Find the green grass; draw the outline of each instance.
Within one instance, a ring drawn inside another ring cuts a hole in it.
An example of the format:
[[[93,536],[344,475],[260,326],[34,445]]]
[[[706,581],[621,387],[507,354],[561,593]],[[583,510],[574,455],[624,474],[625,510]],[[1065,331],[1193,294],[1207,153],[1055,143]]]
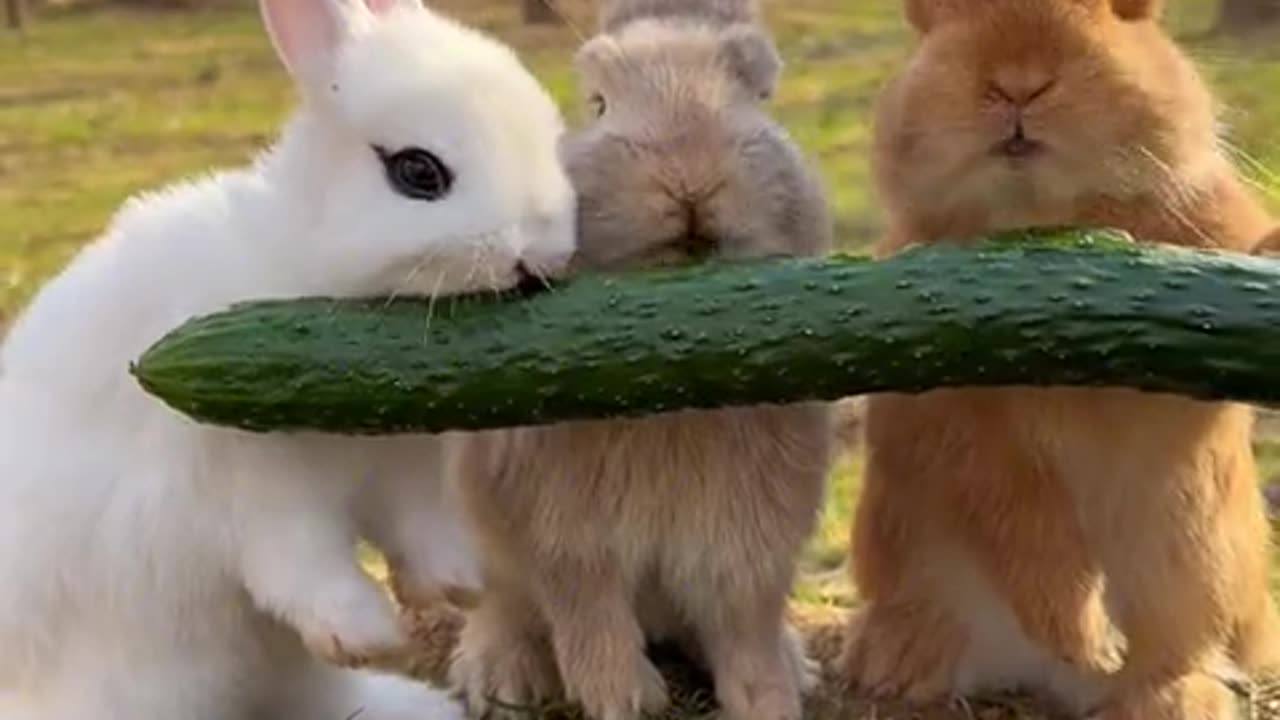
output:
[[[43,282],[103,227],[128,195],[217,167],[241,164],[270,142],[293,101],[292,91],[269,50],[251,2],[244,0],[238,9],[204,12],[144,13],[99,9],[69,11],[37,18],[26,35],[0,34],[0,330]],[[895,0],[765,0],[788,67],[776,112],[807,152],[817,159],[831,191],[843,249],[859,251],[875,238],[883,222],[869,187],[869,116],[873,96],[910,46]],[[1280,33],[1244,41],[1199,38],[1213,18],[1216,0],[1181,0],[1170,20],[1213,82],[1229,112],[1224,117],[1243,169],[1280,211]],[[443,0],[435,5],[499,34],[519,49],[575,120],[579,116],[570,58],[580,33],[589,33],[593,23],[585,0],[565,2],[573,28],[521,28],[514,0]],[[804,608],[847,608],[854,600],[844,569],[851,508],[857,497],[858,457],[847,457],[836,471],[820,528],[802,561],[803,577],[795,595]],[[1260,454],[1268,477],[1280,470],[1280,445],[1260,437]]]

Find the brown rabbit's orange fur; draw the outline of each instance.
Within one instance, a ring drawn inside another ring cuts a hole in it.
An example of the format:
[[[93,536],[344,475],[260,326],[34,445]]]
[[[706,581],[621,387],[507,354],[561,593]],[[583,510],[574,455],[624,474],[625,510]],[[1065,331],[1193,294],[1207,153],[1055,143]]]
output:
[[[1280,228],[1276,228],[1273,232],[1263,239],[1255,249],[1255,254],[1280,254]]]
[[[645,654],[646,639],[682,642],[711,671],[720,703],[730,720],[799,720],[802,692],[815,678],[801,640],[784,619],[797,556],[818,520],[834,432],[830,408],[823,404],[671,413],[632,421],[582,422],[469,436],[456,443],[457,480],[485,560],[485,591],[479,607],[468,616],[451,672],[474,714],[493,709],[487,699],[526,705],[565,696],[597,720],[622,720],[662,709],[668,700],[663,680]],[[617,0],[604,4],[601,34],[583,46],[578,64],[597,117],[566,138],[564,155],[579,198],[579,246],[574,266],[599,271],[688,263],[704,257],[733,258],[821,254],[829,249],[833,230],[823,190],[807,161],[761,106],[773,90],[781,66],[751,0]]]
[[[1119,390],[1029,389],[1008,388],[875,396],[868,403],[866,483],[853,531],[855,581],[867,604],[852,619],[843,663],[851,681],[867,690],[921,699],[1009,686],[1037,688],[1076,712],[1098,711],[1107,719],[1232,718],[1232,696],[1216,674],[1232,662],[1248,672],[1266,669],[1280,661],[1276,614],[1266,588],[1268,536],[1250,443],[1252,412],[1246,407]],[[880,255],[914,244],[961,240],[992,231],[1037,226],[1110,226],[1127,230],[1141,241],[1249,252],[1271,223],[1219,151],[1212,98],[1196,71],[1157,25],[1159,6],[1152,0],[907,0],[908,17],[922,37],[908,68],[883,94],[876,117],[876,178],[891,224]]]

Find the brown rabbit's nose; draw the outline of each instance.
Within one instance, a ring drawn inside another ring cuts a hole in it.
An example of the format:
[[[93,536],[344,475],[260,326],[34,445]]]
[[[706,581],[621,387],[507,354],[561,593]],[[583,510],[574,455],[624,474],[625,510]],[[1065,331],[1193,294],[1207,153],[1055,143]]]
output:
[[[1043,143],[1028,133],[1025,114],[1029,106],[1052,90],[1057,80],[1049,74],[1025,67],[1009,67],[1001,70],[992,77],[989,84],[989,96],[1002,105],[1004,110],[1002,114],[1013,126],[1008,136],[996,143],[992,150],[997,155],[1016,160],[1032,157],[1044,149]]]
[[[1025,108],[1044,96],[1056,85],[1056,79],[1050,75],[1033,70],[1009,68],[996,73],[990,80],[988,91],[990,96],[999,101],[1020,109]]]

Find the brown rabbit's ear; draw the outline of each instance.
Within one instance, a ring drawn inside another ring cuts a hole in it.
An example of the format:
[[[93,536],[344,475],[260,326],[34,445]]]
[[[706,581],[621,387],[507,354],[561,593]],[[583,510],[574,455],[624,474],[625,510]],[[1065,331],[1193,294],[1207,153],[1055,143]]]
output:
[[[761,99],[768,99],[774,94],[782,71],[782,60],[773,41],[763,32],[749,24],[736,24],[725,31],[722,42],[722,52],[731,70],[750,92]]]
[[[1112,9],[1116,16],[1127,21],[1149,20],[1158,18],[1163,11],[1164,0],[1111,0]]]
[[[904,7],[906,16],[910,24],[919,32],[923,34],[929,32],[947,19],[956,15],[959,11],[957,7],[963,0],[904,0]]]

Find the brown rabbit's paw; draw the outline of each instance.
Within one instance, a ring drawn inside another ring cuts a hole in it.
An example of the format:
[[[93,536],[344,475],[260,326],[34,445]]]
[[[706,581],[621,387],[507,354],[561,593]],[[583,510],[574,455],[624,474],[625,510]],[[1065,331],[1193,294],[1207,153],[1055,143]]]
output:
[[[549,649],[532,640],[512,636],[497,637],[469,624],[463,631],[449,669],[449,683],[465,706],[468,716],[474,718],[526,718],[529,710],[561,696],[558,674]]]
[[[1248,714],[1238,695],[1217,678],[1203,673],[1195,673],[1159,686],[1146,686],[1126,693],[1092,715],[1087,720],[1245,720]]]
[[[1237,630],[1237,636],[1232,644],[1231,653],[1235,662],[1244,672],[1257,676],[1272,676],[1280,672],[1280,616],[1273,601],[1267,598],[1252,615],[1242,620]]]
[[[841,663],[851,690],[877,698],[904,699],[914,703],[930,703],[945,699],[952,692],[948,681],[963,649],[954,632],[938,623],[920,623],[895,620],[876,613],[872,607],[858,612],[853,616],[848,629]]]
[[[666,683],[658,669],[642,655],[638,660],[635,672],[627,673],[591,672],[572,678],[566,678],[566,692],[570,700],[581,704],[584,713],[593,720],[636,720],[644,714],[655,715],[665,711],[670,702]]]

